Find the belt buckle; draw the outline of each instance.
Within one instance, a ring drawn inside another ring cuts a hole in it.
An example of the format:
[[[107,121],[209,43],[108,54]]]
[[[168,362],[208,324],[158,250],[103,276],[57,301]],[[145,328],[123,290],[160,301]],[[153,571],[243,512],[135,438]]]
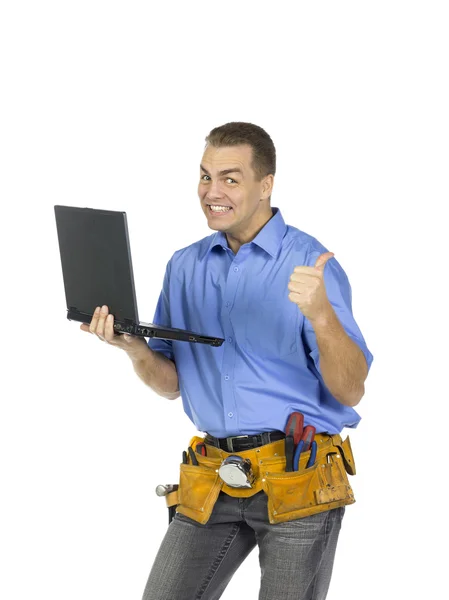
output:
[[[250,436],[246,435],[242,435],[244,436],[233,436],[226,438],[227,442],[228,450],[228,452],[232,452],[236,451],[234,449],[232,440],[234,439],[243,438],[247,438]]]

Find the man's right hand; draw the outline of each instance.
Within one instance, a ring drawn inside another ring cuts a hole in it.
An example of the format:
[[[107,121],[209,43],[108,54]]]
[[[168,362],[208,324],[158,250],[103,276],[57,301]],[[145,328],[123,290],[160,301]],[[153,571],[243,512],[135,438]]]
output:
[[[105,304],[101,309],[97,307],[94,313],[90,324],[83,323],[80,327],[81,330],[95,335],[101,340],[111,345],[116,346],[124,350],[132,357],[137,357],[148,346],[144,338],[132,335],[124,334],[116,334],[114,330],[114,318],[112,314],[108,314],[108,308]]]

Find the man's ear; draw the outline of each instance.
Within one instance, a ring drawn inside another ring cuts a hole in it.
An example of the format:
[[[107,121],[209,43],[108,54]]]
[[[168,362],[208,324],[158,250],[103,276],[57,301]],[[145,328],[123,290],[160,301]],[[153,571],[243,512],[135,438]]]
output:
[[[262,200],[266,200],[267,199],[271,196],[274,183],[274,175],[270,174],[263,178],[262,183]]]

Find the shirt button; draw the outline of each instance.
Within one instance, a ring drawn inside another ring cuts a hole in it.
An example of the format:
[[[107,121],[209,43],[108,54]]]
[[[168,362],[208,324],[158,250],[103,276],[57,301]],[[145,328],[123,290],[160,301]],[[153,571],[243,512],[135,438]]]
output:
[[[232,343],[233,339],[232,337],[229,337],[228,340],[229,343]]]
[[[226,305],[224,306],[229,307],[230,306],[230,302],[226,302]]]
[[[233,413],[231,411],[230,413],[229,411],[228,416],[232,418],[233,417]]]
[[[236,272],[240,269],[238,267],[234,267],[234,271]]]
[[[225,378],[225,380],[229,380],[229,376],[226,375]]]

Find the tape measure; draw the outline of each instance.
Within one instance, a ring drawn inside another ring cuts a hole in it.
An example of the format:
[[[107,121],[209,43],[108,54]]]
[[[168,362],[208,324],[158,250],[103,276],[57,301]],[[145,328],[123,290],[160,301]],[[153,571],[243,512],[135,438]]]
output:
[[[251,461],[247,458],[243,458],[236,455],[230,455],[224,459],[218,471],[220,477],[229,487],[244,488],[251,488],[255,480],[255,476],[252,469]]]

